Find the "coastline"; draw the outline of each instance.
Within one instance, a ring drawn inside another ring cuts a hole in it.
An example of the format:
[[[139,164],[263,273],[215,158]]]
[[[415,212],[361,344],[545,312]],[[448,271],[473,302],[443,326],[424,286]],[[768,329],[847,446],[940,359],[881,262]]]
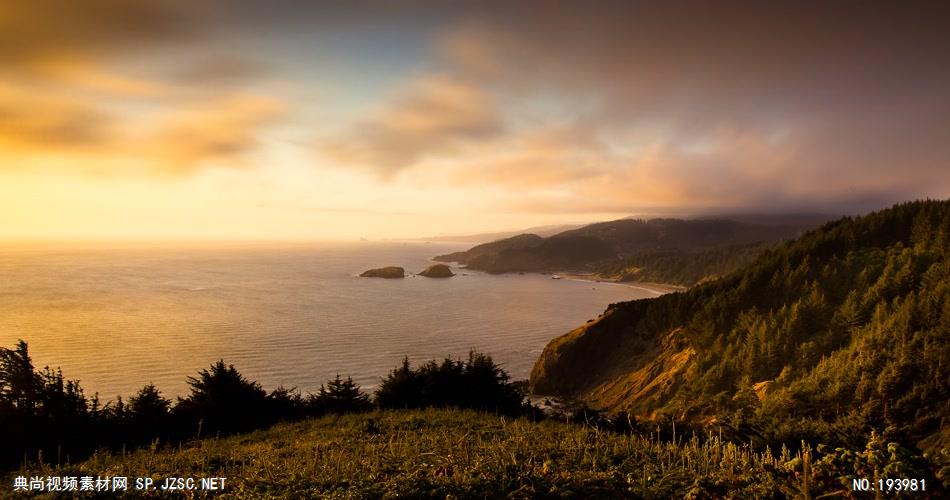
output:
[[[646,291],[657,295],[657,296],[675,292],[686,291],[687,287],[669,284],[648,282],[622,281],[612,278],[605,278],[593,273],[576,273],[567,272],[563,273],[556,273],[564,279],[568,279],[578,281],[585,281],[597,283],[606,283],[630,287]]]
[[[556,272],[548,271],[531,271],[521,272],[511,271],[499,273],[490,273],[484,270],[470,269],[454,261],[450,264],[455,264],[460,271],[468,270],[481,273],[502,275],[511,274],[526,274],[557,275],[564,279],[576,281],[582,281],[594,283],[603,283],[634,288],[651,293],[657,296],[663,295],[669,293],[686,291],[689,287],[665,283],[630,281],[622,281],[616,278],[606,277],[601,276],[595,273],[584,273],[573,271]]]

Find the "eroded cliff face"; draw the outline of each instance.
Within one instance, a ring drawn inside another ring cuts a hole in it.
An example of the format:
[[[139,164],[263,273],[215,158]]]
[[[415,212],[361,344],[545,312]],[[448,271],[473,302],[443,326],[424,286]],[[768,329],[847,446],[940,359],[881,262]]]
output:
[[[634,414],[654,418],[656,411],[668,401],[682,381],[684,373],[688,370],[696,353],[694,348],[677,345],[677,331],[672,331],[663,338],[658,348],[653,350],[653,356],[644,356],[618,376],[609,378],[586,393],[585,397],[595,406],[617,410],[623,410]]]
[[[536,394],[555,395],[580,399],[593,406],[611,411],[626,411],[639,416],[650,417],[674,394],[684,374],[690,366],[696,351],[687,345],[680,329],[672,329],[660,335],[647,334],[637,330],[635,312],[621,306],[614,306],[596,319],[550,342],[534,365],[530,380],[531,391]]]

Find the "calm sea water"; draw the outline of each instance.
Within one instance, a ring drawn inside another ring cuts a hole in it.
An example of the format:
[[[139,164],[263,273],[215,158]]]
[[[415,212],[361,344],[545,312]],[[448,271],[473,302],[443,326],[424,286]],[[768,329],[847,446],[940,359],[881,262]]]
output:
[[[464,249],[467,245],[363,242],[359,243],[297,245],[87,249],[9,249],[0,251],[0,346],[11,347],[18,338],[28,341],[35,366],[60,366],[68,378],[79,379],[88,396],[97,391],[103,399],[130,395],[146,383],[153,382],[168,396],[187,393],[185,378],[221,358],[269,390],[281,385],[311,392],[336,374],[349,375],[370,390],[407,354],[413,362],[448,356],[463,357],[471,347],[492,355],[515,379],[526,378],[546,342],[597,316],[609,303],[657,295],[653,292],[629,286],[551,278],[536,274],[495,276],[469,271],[449,279],[410,277],[399,281],[356,277],[367,268],[398,264],[413,273],[424,269],[432,255]]]

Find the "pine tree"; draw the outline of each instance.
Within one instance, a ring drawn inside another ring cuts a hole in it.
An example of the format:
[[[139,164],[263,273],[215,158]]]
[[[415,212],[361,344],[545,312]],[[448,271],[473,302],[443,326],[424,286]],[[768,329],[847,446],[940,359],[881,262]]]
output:
[[[338,373],[335,378],[322,385],[313,399],[313,404],[325,412],[341,414],[367,410],[372,406],[368,395],[362,392],[359,386],[349,377],[343,380]]]
[[[37,403],[37,395],[41,381],[35,372],[29,353],[27,343],[20,339],[14,349],[0,348],[0,402],[8,404],[18,412],[30,415],[34,413]]]

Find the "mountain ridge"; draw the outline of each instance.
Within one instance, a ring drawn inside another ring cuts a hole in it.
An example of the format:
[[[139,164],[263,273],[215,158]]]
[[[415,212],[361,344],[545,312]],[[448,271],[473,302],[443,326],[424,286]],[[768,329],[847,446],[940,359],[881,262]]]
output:
[[[465,251],[436,256],[434,260],[445,262],[457,262],[468,268],[493,273],[520,272],[575,272],[596,273],[599,278],[621,281],[649,281],[688,286],[726,274],[744,264],[773,244],[798,235],[812,226],[799,220],[791,220],[773,224],[757,224],[721,219],[633,219],[629,218],[591,224],[545,237],[534,234],[524,234],[477,245]]]
[[[848,217],[829,223],[794,240],[763,252],[753,263],[717,281],[656,298],[612,304],[600,317],[554,340],[543,351],[532,372],[530,384],[533,393],[579,398],[598,408],[655,418],[664,414],[687,420],[725,420],[757,426],[772,434],[838,436],[885,428],[924,449],[935,450],[950,443],[950,434],[942,422],[950,421],[950,388],[945,375],[950,356],[950,201],[923,201],[902,204],[858,218]]]

